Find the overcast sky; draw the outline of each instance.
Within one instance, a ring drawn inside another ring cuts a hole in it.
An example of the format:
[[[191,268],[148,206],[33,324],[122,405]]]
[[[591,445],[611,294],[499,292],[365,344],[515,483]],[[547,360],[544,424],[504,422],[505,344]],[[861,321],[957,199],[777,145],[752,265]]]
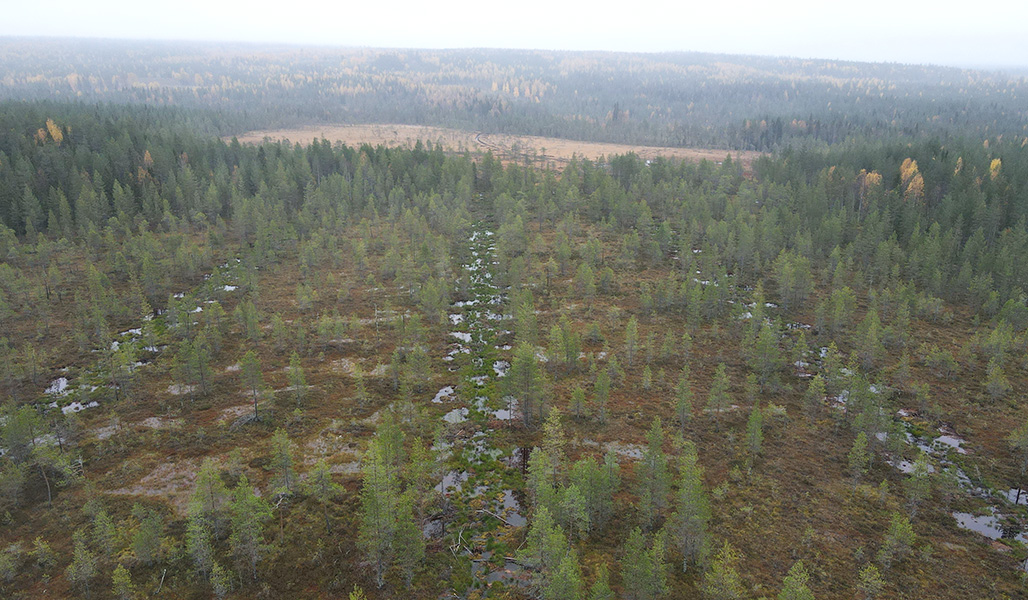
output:
[[[174,3],[142,0],[8,0],[0,13],[0,36],[60,36],[270,42],[328,45],[417,48],[483,47],[631,51],[697,51],[966,66],[1028,66],[1028,0],[995,0],[982,4],[916,0],[866,0],[843,3],[820,0],[746,0],[693,3],[688,0],[580,3],[557,0],[516,0],[509,2],[466,0],[435,2],[428,0],[178,0]]]

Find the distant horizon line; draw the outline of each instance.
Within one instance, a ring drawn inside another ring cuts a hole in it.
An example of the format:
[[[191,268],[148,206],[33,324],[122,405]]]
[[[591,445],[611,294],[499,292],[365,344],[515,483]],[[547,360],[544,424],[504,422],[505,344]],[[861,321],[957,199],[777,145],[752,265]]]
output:
[[[77,35],[32,35],[0,34],[0,41],[32,40],[37,41],[72,41],[159,44],[233,45],[267,47],[282,47],[305,49],[369,50],[386,51],[486,51],[543,52],[578,54],[644,55],[649,56],[672,55],[701,55],[799,61],[816,61],[830,63],[846,63],[868,65],[888,65],[906,67],[932,67],[965,70],[999,72],[1020,77],[1028,76],[1028,62],[1019,64],[987,63],[953,63],[907,62],[888,60],[866,60],[775,54],[762,54],[681,49],[673,50],[628,50],[513,47],[467,46],[437,47],[352,45],[324,42],[304,42],[273,40],[260,41],[256,40],[196,38],[142,38]]]

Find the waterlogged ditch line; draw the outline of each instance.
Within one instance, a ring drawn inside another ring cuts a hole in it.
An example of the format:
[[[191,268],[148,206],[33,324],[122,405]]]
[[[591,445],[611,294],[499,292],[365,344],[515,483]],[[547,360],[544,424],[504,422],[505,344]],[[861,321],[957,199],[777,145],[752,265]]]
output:
[[[497,344],[496,340],[507,333],[501,326],[509,317],[500,310],[506,293],[494,283],[494,233],[480,222],[468,239],[470,259],[462,266],[469,272],[471,297],[453,303],[448,318],[452,326],[450,350],[443,359],[449,371],[461,374],[459,384],[440,389],[431,402],[456,405],[442,416],[450,442],[437,445],[450,467],[437,486],[449,504],[447,522],[432,521],[424,529],[425,537],[438,537],[448,533],[447,541],[452,552],[471,562],[472,587],[483,588],[495,582],[516,583],[525,576],[517,563],[507,559],[516,549],[507,545],[511,535],[526,525],[518,492],[522,475],[520,463],[496,445],[497,429],[517,418],[518,408],[513,398],[500,396],[500,383],[510,366],[508,344]]]
[[[927,469],[937,477],[942,476],[951,478],[956,487],[970,496],[986,502],[984,514],[956,511],[950,511],[959,528],[974,532],[991,540],[1011,540],[1028,545],[1028,532],[1025,527],[1025,516],[1020,506],[1028,505],[1028,492],[1016,489],[994,490],[982,485],[980,474],[973,478],[966,472],[963,457],[971,453],[963,446],[968,442],[948,428],[943,426],[930,431],[933,435],[923,436],[915,427],[916,410],[900,409],[896,415],[904,427],[904,443],[929,457],[933,463]],[[904,474],[910,475],[914,469],[913,463],[900,458],[894,458],[887,462]],[[1020,568],[1028,570],[1028,560]]]
[[[1028,546],[1028,515],[1022,507],[1028,505],[1028,489],[995,490],[985,484],[978,465],[967,460],[973,451],[966,447],[967,441],[947,425],[936,426],[921,418],[918,411],[913,409],[900,409],[890,417],[902,427],[892,432],[882,431],[875,434],[878,441],[889,446],[885,462],[906,476],[915,476],[915,463],[905,458],[903,449],[908,448],[927,457],[924,470],[937,481],[942,477],[955,489],[985,504],[984,509],[974,512],[949,511],[959,528],[974,532],[991,540],[1011,540]],[[797,377],[808,379],[821,370],[829,349],[823,346],[819,352],[808,352],[804,359],[794,363]],[[823,403],[835,411],[848,411],[853,391],[844,388],[838,394],[826,396]],[[869,384],[866,391],[877,396],[889,390],[878,385]],[[842,367],[839,374],[846,378],[852,377],[853,372]],[[1020,565],[1023,570],[1028,571],[1028,558]],[[973,478],[967,471],[973,471]],[[893,434],[899,439],[894,441]]]

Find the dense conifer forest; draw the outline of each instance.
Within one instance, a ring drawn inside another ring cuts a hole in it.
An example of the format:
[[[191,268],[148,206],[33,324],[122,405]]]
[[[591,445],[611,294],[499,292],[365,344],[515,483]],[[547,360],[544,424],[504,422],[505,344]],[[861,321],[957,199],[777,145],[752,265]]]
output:
[[[1028,126],[1024,78],[944,68],[724,56],[473,51],[349,50],[4,39],[0,47],[0,342],[0,595],[6,598],[541,598],[548,600],[695,598],[1023,598],[1028,554],[1028,412],[1022,404],[1028,378]],[[419,123],[570,138],[724,148],[723,161],[644,160],[631,153],[546,168],[424,140],[407,147],[234,140],[246,130],[311,122]],[[730,150],[765,151],[749,168]]]

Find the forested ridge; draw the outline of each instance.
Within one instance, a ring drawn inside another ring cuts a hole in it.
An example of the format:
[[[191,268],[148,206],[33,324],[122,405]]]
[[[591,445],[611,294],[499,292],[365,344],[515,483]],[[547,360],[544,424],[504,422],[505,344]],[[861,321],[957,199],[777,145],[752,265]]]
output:
[[[926,65],[877,64],[692,53],[647,54],[470,49],[461,50],[365,49],[231,44],[14,38],[0,41],[0,98],[107,101],[217,110],[232,132],[320,124],[353,123],[403,123],[605,142],[768,151],[793,145],[824,146],[848,140],[901,136],[917,139],[961,134],[978,138],[1006,135],[1025,136],[1026,85],[1024,76]]]
[[[4,597],[253,597],[642,599],[683,598],[1023,597],[1028,419],[1021,401],[1028,376],[1027,143],[1000,119],[911,132],[892,123],[863,135],[784,146],[746,171],[728,154],[719,164],[640,159],[633,154],[570,162],[559,172],[500,161],[489,153],[455,152],[427,141],[412,148],[223,141],[254,116],[176,97],[162,108],[104,90],[72,102],[9,100],[0,103],[0,570]],[[364,51],[383,70],[401,68],[389,52]],[[53,94],[57,73],[31,83],[42,98]],[[935,69],[878,65],[863,69],[915,73]],[[848,67],[821,65],[824,77],[842,77]]]

